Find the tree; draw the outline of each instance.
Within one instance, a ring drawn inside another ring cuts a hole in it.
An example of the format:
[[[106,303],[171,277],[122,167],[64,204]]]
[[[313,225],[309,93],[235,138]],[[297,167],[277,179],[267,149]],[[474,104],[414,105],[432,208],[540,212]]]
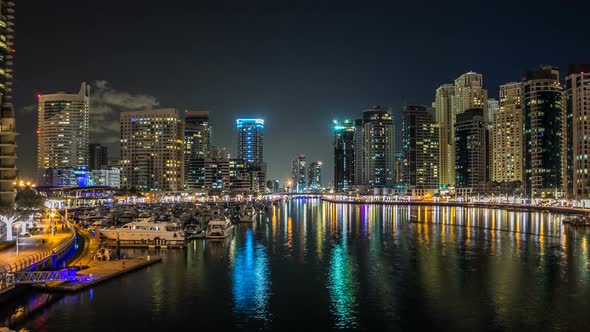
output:
[[[44,198],[40,194],[30,187],[26,187],[18,192],[15,199],[15,209],[21,216],[26,218],[25,222],[32,226],[33,218],[35,212],[42,211],[45,207],[44,202]]]
[[[14,208],[7,206],[5,206],[1,208],[0,217],[0,221],[4,222],[6,224],[7,230],[6,240],[8,241],[12,241],[13,237],[12,230],[14,224],[19,221],[20,217],[21,217]]]

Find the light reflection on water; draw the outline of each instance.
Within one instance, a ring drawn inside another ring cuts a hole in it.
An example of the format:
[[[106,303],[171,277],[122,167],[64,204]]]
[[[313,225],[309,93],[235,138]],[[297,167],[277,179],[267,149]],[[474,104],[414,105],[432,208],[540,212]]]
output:
[[[184,250],[156,251],[151,254],[163,256],[163,262],[98,286],[80,294],[66,295],[16,327],[47,331],[81,330],[98,331],[109,330],[114,322],[129,330],[148,329],[163,323],[170,331],[193,323],[201,329],[237,330],[247,329],[280,331],[313,327],[322,330],[338,329],[385,330],[540,330],[554,329],[582,330],[590,324],[590,263],[589,251],[590,229],[562,227],[560,215],[471,208],[417,206],[354,205],[323,203],[317,200],[292,200],[270,210],[255,223],[236,225],[236,235],[222,242],[194,241]],[[27,297],[0,307],[0,319],[23,306],[27,312],[47,295],[32,293]],[[146,250],[130,250],[128,254],[145,254]],[[409,222],[414,215],[418,222]]]
[[[262,245],[254,243],[254,237],[252,229],[246,229],[245,242],[242,247],[238,248],[233,261],[232,284],[232,288],[234,300],[234,310],[239,314],[244,314],[252,318],[263,319],[267,318],[267,302],[269,295],[269,278],[268,263],[265,251]]]

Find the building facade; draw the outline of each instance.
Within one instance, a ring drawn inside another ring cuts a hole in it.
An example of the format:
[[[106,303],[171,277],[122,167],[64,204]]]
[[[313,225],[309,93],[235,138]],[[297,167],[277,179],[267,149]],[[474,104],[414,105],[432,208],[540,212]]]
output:
[[[89,171],[106,169],[108,166],[108,147],[100,144],[89,144],[89,160],[88,167]]]
[[[452,108],[452,100],[454,95],[455,87],[453,84],[445,84],[436,89],[435,100],[433,106],[436,112],[436,118],[439,129],[439,186],[443,187],[450,186],[454,186],[455,182],[454,155],[454,116]]]
[[[527,71],[524,75],[522,84],[523,102],[523,108],[525,123],[524,133],[525,153],[525,191],[528,197],[560,197],[563,193],[564,161],[563,148],[563,123],[564,119],[563,94],[563,88],[560,81],[558,68],[549,66],[543,66],[539,68]]]
[[[354,143],[355,127],[353,122],[349,120],[341,122],[334,121],[334,127],[333,131],[334,137],[334,187],[335,192],[342,192],[350,190],[354,182]]]
[[[566,138],[566,175],[567,193],[569,197],[579,199],[590,199],[590,117],[590,64],[571,64],[569,68],[565,81],[565,99],[566,111],[564,131]]]
[[[38,125],[37,136],[38,140],[37,169],[42,174],[45,169],[54,168],[68,168],[84,166],[88,166],[89,158],[89,139],[90,87],[82,82],[79,92],[75,94],[60,92],[53,94],[38,95]]]
[[[89,177],[90,181],[90,185],[99,186],[108,186],[114,188],[120,188],[120,170],[116,169],[97,169],[90,171]]]
[[[322,190],[322,161],[314,161],[310,162],[307,171],[307,188],[310,190]]]
[[[305,191],[307,182],[306,179],[306,159],[305,155],[300,155],[291,161],[291,177],[293,185],[293,192],[301,193]]]
[[[480,108],[468,110],[457,115],[455,126],[455,162],[456,186],[458,191],[474,192],[471,188],[475,188],[487,181],[487,161],[488,153],[487,128],[484,110]]]
[[[402,143],[403,163],[402,172],[403,184],[409,189],[439,189],[439,128],[437,124],[435,110],[431,107],[419,105],[407,105],[403,107],[402,116]]]
[[[12,101],[13,70],[14,52],[15,54],[14,42],[15,2],[8,0],[0,0],[0,14],[2,18],[2,24],[0,26],[0,157],[0,205],[9,205],[13,203],[15,198],[16,192],[13,183],[17,180],[16,157],[16,138],[15,119]]]
[[[395,181],[395,130],[394,119],[390,111],[377,106],[363,112],[363,118],[355,121],[355,147],[354,145],[355,157],[354,164],[355,170],[354,177],[356,186],[363,187],[382,187],[393,186]]]
[[[205,111],[185,111],[184,132],[184,189],[201,189],[203,186],[200,172],[192,167],[202,166],[204,160],[210,157],[211,143],[211,128],[209,120],[209,112]]]
[[[263,143],[264,121],[263,119],[237,119],[236,123],[238,147],[237,152],[237,158],[253,163],[261,163],[264,161],[263,156]]]
[[[121,188],[134,188],[140,191],[160,191],[183,190],[183,146],[184,133],[183,124],[177,109],[159,109],[153,110],[126,112],[121,112]]]
[[[500,108],[494,112],[492,126],[492,130],[490,131],[491,143],[494,147],[491,163],[492,167],[492,175],[491,180],[497,182],[511,182],[518,181],[522,183],[523,179],[523,167],[524,157],[523,153],[524,145],[523,137],[524,133],[524,118],[522,106],[522,84],[519,82],[512,82],[501,85],[499,90]]]

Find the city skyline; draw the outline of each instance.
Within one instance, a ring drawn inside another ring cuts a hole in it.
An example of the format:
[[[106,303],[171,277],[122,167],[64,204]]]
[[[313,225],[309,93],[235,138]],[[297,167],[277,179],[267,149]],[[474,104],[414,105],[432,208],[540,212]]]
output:
[[[149,6],[119,4],[111,23],[97,20],[96,15],[85,14],[81,5],[73,2],[64,5],[64,12],[46,3],[19,3],[18,34],[15,85],[15,106],[19,147],[35,147],[34,137],[35,95],[68,89],[83,81],[99,87],[92,90],[100,100],[102,123],[108,124],[131,105],[118,102],[114,97],[136,97],[125,100],[154,108],[172,107],[182,110],[211,110],[211,122],[216,128],[214,144],[226,147],[232,155],[236,155],[232,120],[243,116],[262,117],[267,123],[265,153],[269,169],[269,178],[278,179],[283,183],[289,178],[288,162],[296,153],[304,153],[312,160],[325,160],[325,180],[333,178],[332,151],[330,123],[333,119],[352,118],[362,110],[378,104],[393,110],[395,120],[400,119],[403,102],[430,105],[435,88],[471,70],[484,75],[484,86],[492,97],[497,98],[497,87],[505,82],[518,81],[525,70],[544,64],[556,66],[564,72],[568,63],[584,62],[589,46],[566,43],[574,37],[571,33],[580,22],[573,22],[567,30],[561,22],[568,16],[557,8],[555,23],[540,22],[555,29],[548,33],[548,44],[558,40],[560,47],[551,50],[541,45],[527,45],[529,52],[516,52],[524,47],[516,37],[506,36],[503,47],[515,50],[508,56],[493,47],[500,38],[493,27],[503,24],[507,29],[525,26],[540,9],[514,4],[511,16],[530,11],[530,15],[521,15],[519,23],[494,8],[481,12],[479,37],[491,47],[477,47],[473,32],[454,19],[454,38],[432,36],[429,29],[417,29],[402,37],[398,31],[409,19],[400,16],[397,20],[372,20],[371,25],[346,27],[357,18],[366,15],[386,16],[392,12],[389,4],[382,13],[370,7],[359,10],[344,5],[334,12],[324,3],[313,9],[325,14],[332,27],[307,41],[297,38],[298,32],[311,36],[320,20],[306,11],[307,4],[300,4],[296,11],[261,5],[251,9],[260,15],[260,22],[247,24],[238,32],[234,22],[215,33],[211,19],[189,24],[186,20],[176,20],[156,36],[173,35],[163,46],[171,57],[162,70],[155,66],[159,61],[151,55],[137,52],[146,48],[150,28],[135,18],[154,14]],[[190,4],[184,14],[176,9],[161,19],[168,21],[175,15],[194,15],[200,11],[212,18],[229,17],[244,23],[239,7],[224,9],[215,6]],[[46,35],[68,36],[68,43],[48,54],[40,64],[34,49],[48,47],[54,38],[39,41],[37,26],[47,26]],[[112,155],[118,155],[118,142],[111,142],[114,131],[100,125],[91,134],[91,141],[107,144]],[[17,164],[22,176],[34,178],[34,152],[20,148]],[[432,19],[431,27],[442,22],[438,14],[457,17],[466,14],[467,9],[451,11],[434,4],[420,16]],[[290,22],[301,14],[310,22],[295,29],[284,26],[277,33],[265,28],[283,18]],[[188,41],[177,33],[189,29],[204,31],[197,39],[202,54],[195,57],[196,47],[184,48]],[[247,32],[265,32],[250,45],[239,42]],[[334,35],[337,48],[344,50],[336,57],[323,42]],[[276,38],[282,30],[294,52],[291,56],[282,50],[286,45]],[[70,32],[79,20],[90,21],[84,34]],[[75,18],[75,22],[54,24],[49,18],[62,15]],[[416,13],[423,8],[404,3],[404,13]],[[100,3],[95,10],[100,13],[112,6],[113,2]],[[242,58],[221,56],[234,47]],[[437,58],[420,52],[437,46]],[[384,46],[377,55],[372,50],[375,41]],[[127,38],[145,28],[136,41]],[[106,57],[101,48],[118,50]],[[307,119],[301,126],[292,126],[300,117]],[[400,121],[396,121],[398,142],[401,136]],[[126,33],[112,34],[122,24]],[[105,45],[95,44],[94,39],[109,40]],[[461,48],[471,48],[473,53],[465,54]],[[137,63],[128,61],[132,56],[139,56]],[[438,59],[446,60],[445,66],[438,66]],[[261,54],[266,54],[258,61],[254,60]],[[94,36],[90,40],[82,35]]]

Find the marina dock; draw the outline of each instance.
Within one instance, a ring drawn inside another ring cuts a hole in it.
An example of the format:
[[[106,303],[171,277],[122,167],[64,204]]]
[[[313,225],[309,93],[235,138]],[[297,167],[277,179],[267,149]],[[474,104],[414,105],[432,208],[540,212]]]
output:
[[[138,256],[140,257],[127,258],[109,261],[94,261],[93,259],[87,268],[77,271],[75,280],[57,281],[34,284],[33,287],[46,291],[63,292],[74,292],[82,290],[95,285],[99,283],[139,269],[162,261],[161,257],[155,256]]]

